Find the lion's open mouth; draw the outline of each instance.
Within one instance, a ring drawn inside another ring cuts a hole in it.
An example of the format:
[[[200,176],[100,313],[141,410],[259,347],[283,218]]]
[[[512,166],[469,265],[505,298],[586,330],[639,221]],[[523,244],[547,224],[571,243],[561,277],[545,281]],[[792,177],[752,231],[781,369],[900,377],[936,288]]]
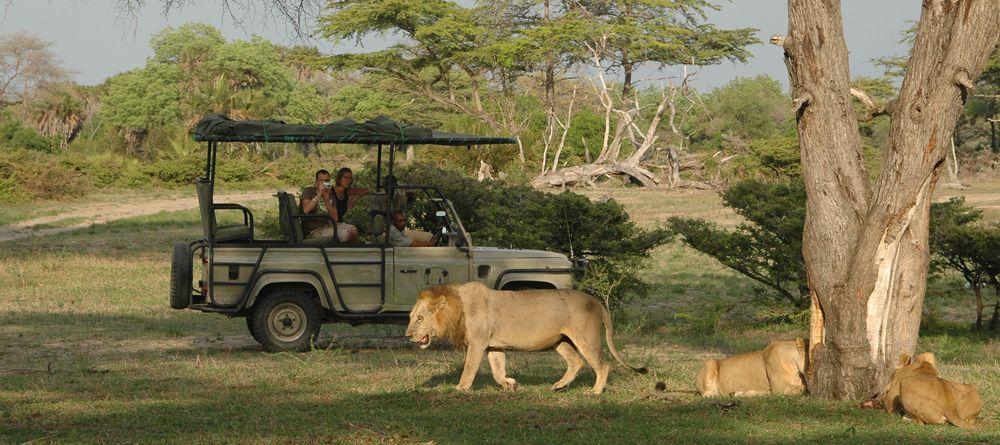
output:
[[[428,347],[430,343],[430,339],[429,335],[426,335],[420,339],[417,343],[422,348],[426,348]]]

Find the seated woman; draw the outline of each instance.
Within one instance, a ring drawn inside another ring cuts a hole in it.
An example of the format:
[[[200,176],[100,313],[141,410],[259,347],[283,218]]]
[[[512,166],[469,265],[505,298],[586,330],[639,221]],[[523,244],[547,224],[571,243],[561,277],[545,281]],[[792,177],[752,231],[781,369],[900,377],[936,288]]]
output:
[[[353,188],[353,173],[350,168],[344,167],[337,172],[332,190],[332,197],[336,211],[335,221],[337,222],[338,230],[339,234],[341,225],[348,227],[342,230],[348,231],[351,235],[351,242],[357,242],[358,230],[354,225],[343,222],[343,217],[350,209],[354,207],[359,198],[371,193],[371,190],[366,188]]]

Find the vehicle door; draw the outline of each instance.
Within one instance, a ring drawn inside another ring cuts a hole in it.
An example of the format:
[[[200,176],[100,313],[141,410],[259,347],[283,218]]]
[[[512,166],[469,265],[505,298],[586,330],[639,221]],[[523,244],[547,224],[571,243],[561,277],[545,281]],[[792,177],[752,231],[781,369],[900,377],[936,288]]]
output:
[[[454,218],[448,206],[443,205],[443,200],[434,200],[428,204],[434,212],[423,212],[413,211],[414,215],[427,214],[425,221],[412,221],[408,227],[434,227],[433,233],[445,232],[441,245],[429,247],[393,247],[391,271],[393,275],[393,297],[389,303],[388,310],[409,311],[421,290],[441,284],[467,282],[470,277],[470,265],[469,250],[456,247],[455,238],[456,234]]]

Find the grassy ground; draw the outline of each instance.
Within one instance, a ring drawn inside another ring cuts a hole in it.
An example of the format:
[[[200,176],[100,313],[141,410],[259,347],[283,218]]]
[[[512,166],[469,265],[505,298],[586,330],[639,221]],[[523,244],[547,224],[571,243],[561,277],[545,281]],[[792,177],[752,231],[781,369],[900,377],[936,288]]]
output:
[[[916,443],[996,443],[1000,438],[1000,344],[992,337],[971,334],[950,320],[968,320],[966,312],[950,309],[968,306],[972,299],[939,283],[940,299],[928,298],[928,309],[936,321],[923,334],[920,349],[937,353],[945,377],[978,385],[984,401],[984,429],[969,432],[946,426],[916,426],[896,416],[857,409],[853,403],[789,397],[703,399],[692,394],[694,374],[704,359],[760,348],[769,341],[804,335],[802,318],[791,312],[787,324],[761,323],[769,314],[753,284],[677,243],[659,248],[644,276],[654,286],[650,298],[636,304],[617,326],[617,342],[629,361],[649,366],[653,375],[634,375],[617,368],[603,397],[588,395],[594,374],[586,370],[565,392],[554,393],[548,388],[564,371],[555,353],[510,353],[510,374],[522,384],[518,393],[502,393],[483,368],[471,393],[456,392],[461,354],[446,348],[418,351],[402,337],[402,326],[325,326],[319,349],[305,354],[264,354],[247,333],[242,319],[168,309],[169,245],[200,236],[195,211],[166,213],[112,222],[75,232],[0,243],[0,443],[639,443],[870,443],[881,441]],[[668,215],[682,213],[735,223],[737,217],[720,208],[713,192],[599,192],[619,197],[642,224],[654,224]],[[667,391],[653,390],[657,380],[666,382]]]

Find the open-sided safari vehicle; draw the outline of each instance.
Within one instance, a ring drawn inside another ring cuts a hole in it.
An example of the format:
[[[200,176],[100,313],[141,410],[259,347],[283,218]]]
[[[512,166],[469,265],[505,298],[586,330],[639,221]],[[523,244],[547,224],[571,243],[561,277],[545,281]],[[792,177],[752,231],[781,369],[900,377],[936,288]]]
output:
[[[208,115],[198,123],[192,138],[208,143],[204,177],[198,178],[196,186],[204,238],[174,245],[171,272],[170,307],[244,317],[251,335],[269,351],[301,351],[309,348],[325,322],[370,323],[405,323],[418,292],[427,287],[448,282],[480,281],[493,289],[570,288],[576,267],[564,254],[542,251],[476,247],[448,199],[434,186],[396,184],[393,173],[396,150],[407,145],[426,144],[457,146],[516,143],[513,139],[444,133],[380,118],[363,123],[345,120],[323,125],[292,125],[274,121],[233,121],[222,115]],[[295,195],[281,191],[275,194],[283,240],[264,240],[256,238],[253,211],[239,204],[214,202],[216,155],[220,142],[350,144],[377,146],[376,186],[367,203],[371,220],[366,242],[343,243],[333,239],[305,239],[299,203]],[[388,215],[407,206],[417,196],[434,211],[427,213],[440,235],[436,247],[394,247],[388,244]],[[237,217],[219,218],[227,212],[235,213]],[[196,282],[195,264],[200,265]],[[236,224],[221,224],[235,219]]]

